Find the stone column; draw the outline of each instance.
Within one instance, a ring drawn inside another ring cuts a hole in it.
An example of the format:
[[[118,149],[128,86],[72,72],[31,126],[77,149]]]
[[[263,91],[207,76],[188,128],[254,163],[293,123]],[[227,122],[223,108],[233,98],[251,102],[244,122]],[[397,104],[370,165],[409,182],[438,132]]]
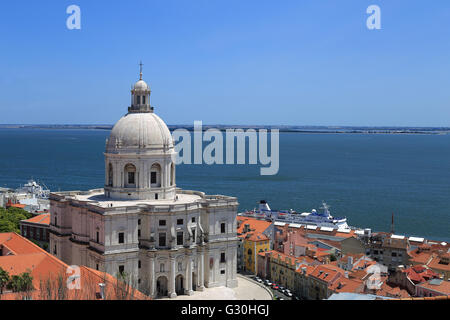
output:
[[[205,287],[204,284],[204,256],[203,247],[202,249],[199,253],[198,270],[198,282],[199,280],[198,287],[198,291],[203,291]]]
[[[192,285],[192,255],[189,254],[186,268],[186,287],[185,292],[187,295],[191,295],[193,294]]]
[[[155,263],[155,259],[152,255],[150,258],[150,271],[149,275],[150,285],[150,295],[151,297],[155,297],[156,295],[156,284]]]
[[[175,262],[175,257],[170,257],[170,263],[169,282],[169,296],[170,298],[174,298],[177,296],[176,291],[175,279],[176,269]]]

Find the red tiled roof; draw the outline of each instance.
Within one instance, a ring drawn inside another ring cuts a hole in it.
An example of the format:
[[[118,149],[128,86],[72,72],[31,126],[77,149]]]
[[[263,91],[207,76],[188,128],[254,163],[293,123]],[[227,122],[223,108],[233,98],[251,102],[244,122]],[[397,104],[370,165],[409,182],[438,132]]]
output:
[[[54,256],[50,254],[25,238],[15,233],[0,233],[0,245],[8,249],[13,254],[0,257],[0,267],[7,271],[11,275],[16,275],[26,272],[30,272],[33,279],[33,285],[34,289],[30,294],[33,299],[57,299],[56,293],[58,288],[52,287],[55,295],[50,297],[46,295],[47,290],[41,290],[43,284],[50,282],[52,286],[56,286],[58,278],[62,279],[65,289],[68,276],[66,273],[68,265]],[[64,299],[99,299],[100,289],[98,283],[105,283],[105,299],[117,299],[118,293],[124,287],[123,282],[118,281],[115,277],[89,268],[84,266],[80,266],[81,289],[68,290]],[[147,299],[149,298],[137,290],[129,290],[124,294],[120,294],[120,298]],[[17,299],[24,293],[4,293],[0,299]]]
[[[244,229],[246,224],[248,224],[250,228],[250,231],[254,232],[254,231],[262,233],[269,227],[272,223],[268,221],[252,218],[240,216],[237,216],[237,221],[239,221],[240,225],[237,229],[237,233],[240,234],[244,234]]]
[[[22,220],[22,222],[25,222],[37,224],[49,225],[50,223],[50,213],[44,213],[46,214],[41,214],[31,218],[30,219]]]

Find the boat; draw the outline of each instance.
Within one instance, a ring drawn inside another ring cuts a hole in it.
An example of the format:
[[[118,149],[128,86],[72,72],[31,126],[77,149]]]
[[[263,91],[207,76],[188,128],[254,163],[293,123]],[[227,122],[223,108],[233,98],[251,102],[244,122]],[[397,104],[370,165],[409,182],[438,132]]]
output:
[[[324,201],[322,202],[321,213],[314,209],[308,212],[299,213],[291,209],[289,210],[272,210],[266,200],[261,200],[257,209],[240,213],[241,216],[245,216],[257,218],[263,218],[268,221],[290,223],[298,224],[306,226],[309,225],[313,226],[337,229],[348,229],[347,218],[345,217],[336,217],[332,216],[329,209],[330,208]]]
[[[19,194],[27,194],[32,195],[33,198],[42,199],[48,199],[48,198],[50,194],[50,190],[43,183],[39,184],[34,180],[32,179],[25,184],[20,188],[16,189],[16,193]]]

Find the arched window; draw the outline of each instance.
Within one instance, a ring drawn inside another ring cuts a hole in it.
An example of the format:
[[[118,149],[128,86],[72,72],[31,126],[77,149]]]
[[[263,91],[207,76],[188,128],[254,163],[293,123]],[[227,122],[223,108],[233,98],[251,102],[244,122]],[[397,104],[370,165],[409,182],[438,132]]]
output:
[[[172,187],[175,183],[175,166],[173,162],[171,163],[170,176],[170,184]]]
[[[142,97],[142,104],[145,104],[146,102],[146,97],[144,94]]]
[[[136,187],[136,168],[135,166],[131,164],[127,164],[125,167],[125,187],[134,188]]]
[[[248,249],[248,255],[251,255],[252,254],[252,250],[250,249]]]
[[[109,186],[113,186],[113,168],[111,163],[109,163],[108,170],[108,184]]]
[[[150,186],[153,187],[161,187],[161,166],[157,163],[156,163],[151,166],[150,175]]]
[[[141,96],[137,95],[137,103],[139,106],[140,102],[140,97]]]

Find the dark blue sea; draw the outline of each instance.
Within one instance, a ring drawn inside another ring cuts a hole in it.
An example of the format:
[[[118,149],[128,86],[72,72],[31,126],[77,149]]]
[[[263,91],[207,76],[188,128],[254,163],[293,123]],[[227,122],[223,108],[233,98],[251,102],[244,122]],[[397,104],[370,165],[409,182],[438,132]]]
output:
[[[322,134],[280,133],[280,170],[276,176],[260,176],[260,165],[177,165],[177,186],[187,189],[200,190],[210,194],[222,194],[236,196],[240,203],[240,210],[253,209],[261,199],[267,200],[273,209],[294,209],[301,212],[319,208],[323,199],[330,205],[332,214],[336,216],[347,216],[350,226],[369,227],[377,231],[390,231],[391,214],[395,213],[395,233],[422,236],[432,239],[450,241],[450,135],[390,134]],[[102,187],[104,180],[104,167],[103,152],[109,131],[92,130],[16,129],[0,129],[0,186],[16,188],[33,178],[43,182],[53,191],[80,190]]]

